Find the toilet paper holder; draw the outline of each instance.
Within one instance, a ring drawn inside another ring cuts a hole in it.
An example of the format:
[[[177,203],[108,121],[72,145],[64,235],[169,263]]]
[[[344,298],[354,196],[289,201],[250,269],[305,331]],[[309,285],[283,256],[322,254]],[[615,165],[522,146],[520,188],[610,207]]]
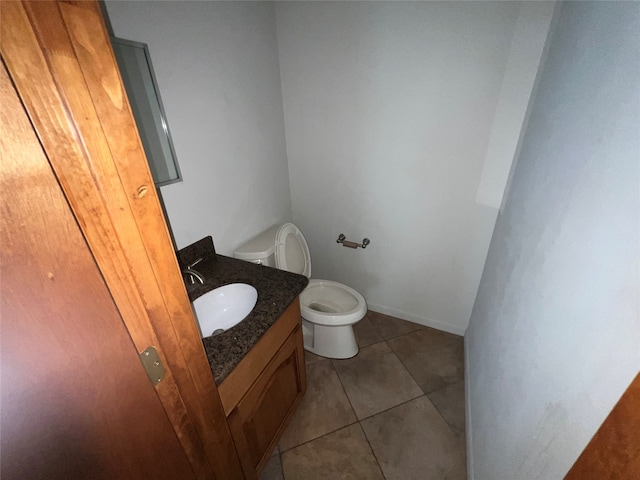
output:
[[[367,238],[363,238],[362,243],[351,242],[353,241],[347,241],[345,235],[341,233],[336,241],[337,243],[341,243],[344,247],[354,248],[355,249],[359,247],[363,248],[364,249],[370,242],[371,241]]]

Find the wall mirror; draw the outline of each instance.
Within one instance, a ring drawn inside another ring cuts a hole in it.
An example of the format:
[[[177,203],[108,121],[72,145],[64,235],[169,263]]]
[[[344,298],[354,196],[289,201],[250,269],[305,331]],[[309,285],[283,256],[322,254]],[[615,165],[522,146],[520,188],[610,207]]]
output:
[[[181,181],[181,176],[170,134],[160,94],[155,77],[147,44],[111,37],[112,44],[115,55],[149,165],[156,186],[162,186]]]

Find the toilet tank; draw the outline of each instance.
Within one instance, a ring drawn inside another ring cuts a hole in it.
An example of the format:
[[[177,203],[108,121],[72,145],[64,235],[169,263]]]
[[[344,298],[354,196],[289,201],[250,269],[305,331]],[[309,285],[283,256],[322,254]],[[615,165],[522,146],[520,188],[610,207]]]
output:
[[[268,266],[275,267],[275,244],[276,234],[281,225],[275,225],[245,243],[236,249],[233,254],[234,258]]]

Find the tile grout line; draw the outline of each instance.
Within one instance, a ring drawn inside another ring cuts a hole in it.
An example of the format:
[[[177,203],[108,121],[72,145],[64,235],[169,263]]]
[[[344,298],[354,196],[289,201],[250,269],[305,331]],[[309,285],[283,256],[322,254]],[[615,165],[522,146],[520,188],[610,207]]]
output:
[[[440,410],[429,397],[429,393],[432,393],[442,390],[450,386],[450,384],[445,385],[428,393],[423,389],[415,377],[388,342],[388,340],[392,340],[398,338],[409,335],[422,330],[422,327],[400,335],[393,336],[386,338],[374,323],[370,322],[373,327],[383,339],[389,348],[390,350],[399,361],[402,366],[423,393],[422,395],[406,401],[370,416],[363,419],[358,420],[371,449],[383,475],[386,478],[371,444],[362,425],[362,421],[380,414],[410,402],[422,396],[432,405],[451,433],[456,437],[458,437],[449,422],[445,418]],[[466,436],[466,431],[464,435]]]
[[[343,392],[355,417],[355,421],[351,422],[324,434],[296,445],[285,450],[284,451],[292,450],[300,446],[311,442],[324,437],[359,422],[357,415],[349,397],[345,389],[342,381],[333,363],[333,359],[322,357],[325,360],[329,361],[334,372],[340,383]],[[283,452],[281,449],[280,451],[281,455]]]
[[[440,410],[433,402],[428,395],[444,389],[459,382],[455,382],[454,384],[447,384],[441,387],[426,393],[409,369],[401,359],[396,353],[394,349],[389,345],[390,350],[398,359],[402,365],[423,393],[423,394],[436,410],[439,415],[444,422],[452,433],[457,436],[450,424],[443,415]],[[398,336],[393,338],[399,338]],[[409,333],[414,333],[413,331]],[[464,380],[459,381],[465,381]]]
[[[428,401],[435,407],[427,396],[424,392],[423,394],[412,399],[405,401],[387,409],[381,411],[375,414],[358,421],[367,441],[385,479],[386,477],[372,445],[367,435],[366,431],[362,425],[362,422],[382,414],[396,408],[407,404],[420,398],[424,397]],[[448,423],[436,408],[436,410],[453,436],[457,438],[459,437],[453,431]]]
[[[388,343],[376,326],[371,323],[383,340],[367,346],[376,345],[380,343],[386,343],[389,350],[400,362],[403,367],[418,386],[423,394],[396,405],[388,408],[364,418],[359,419],[344,386],[344,383],[332,361],[332,365],[342,386],[344,392],[350,404],[352,409],[356,415],[358,425],[364,435],[371,452],[372,453],[384,480],[387,478],[381,464],[368,436],[362,424],[363,421],[402,405],[412,401],[422,396],[426,396],[413,376],[397,356],[395,352]],[[390,338],[397,338],[403,335],[398,335],[400,336]]]
[[[422,394],[400,403],[394,406],[387,408],[376,413],[363,418],[362,419],[358,418],[358,422],[365,420],[396,407],[402,405],[418,398],[424,396],[432,403],[427,394],[422,388],[411,372],[398,356],[395,351],[387,341],[411,334],[421,330],[424,328],[431,328],[417,324],[418,328],[400,335],[389,337],[388,339],[383,336],[379,328],[369,319],[373,327],[383,340],[375,343],[364,346],[358,348],[367,348],[382,343],[386,343],[390,351],[398,360],[402,366],[421,391]],[[339,374],[332,360],[332,365],[336,373],[354,413],[356,413]],[[451,428],[435,405],[434,406],[449,428]]]
[[[281,452],[281,454],[295,449],[299,447],[320,439],[332,434],[344,428],[352,426],[359,422],[357,419],[350,423],[344,425],[340,427],[316,437],[305,441],[297,445],[291,447]]]
[[[426,397],[426,396],[423,392],[423,394],[417,396],[397,404],[393,406],[380,411],[374,414],[368,416],[358,421],[359,422],[365,421],[383,413],[385,413],[395,408],[406,404],[416,400],[422,397]]]
[[[355,421],[346,424],[312,439],[310,439],[299,444],[291,447],[284,450],[280,450],[280,455],[296,448],[337,432],[338,431],[347,427],[352,426],[363,421],[370,419],[376,416],[389,411],[395,408],[406,404],[422,397],[427,397],[424,393],[422,394],[407,400],[368,416],[360,420],[356,419]]]
[[[428,395],[444,389],[451,385],[447,384],[428,393],[423,390],[416,378],[390,345],[388,341],[416,333],[424,328],[428,329],[430,328],[416,323],[417,328],[413,330],[397,335],[393,335],[386,338],[378,327],[369,318],[372,328],[382,340],[368,345],[358,345],[359,349],[368,347],[382,343],[386,343],[389,350],[399,361],[401,365],[419,388],[421,394],[417,396],[375,413],[361,419],[358,416],[346,389],[342,378],[338,372],[333,359],[319,356],[317,361],[305,365],[306,368],[314,364],[320,363],[326,360],[331,360],[331,366],[339,381],[343,392],[355,417],[355,421],[351,422],[324,434],[296,445],[285,450],[279,449],[278,453],[280,461],[282,477],[286,480],[286,476],[284,470],[283,457],[286,452],[293,450],[301,446],[335,433],[340,430],[357,424],[364,435],[371,452],[373,455],[383,479],[387,478],[383,470],[380,462],[363,426],[363,422],[396,408],[418,399],[423,396],[434,406],[439,415],[453,435],[457,436],[438,408],[433,403]]]
[[[411,373],[396,354],[386,340],[382,341],[372,345],[376,345],[382,343],[386,343],[389,348],[390,353],[392,353],[400,362],[402,366],[416,384],[422,393],[422,394],[405,401],[393,406],[384,409],[380,411],[360,419],[357,414],[349,396],[347,392],[341,377],[334,365],[332,359],[332,366],[340,382],[346,397],[355,415],[358,422],[365,420],[386,411],[413,400],[422,396],[426,396],[426,395],[420,386]],[[370,347],[371,345],[366,346]]]
[[[342,387],[344,393],[349,403],[356,418],[356,422],[364,436],[381,474],[384,480],[386,480],[386,476],[380,462],[366,433],[357,414],[349,396],[345,388],[343,381],[334,365],[332,360],[331,364]],[[390,350],[391,348],[387,343]],[[386,343],[386,340],[383,341]]]
[[[355,417],[355,421],[346,424],[312,439],[310,439],[301,443],[284,450],[280,449],[280,455],[287,451],[292,450],[302,445],[306,444],[334,433],[344,428],[361,422],[356,413],[350,398],[346,390],[343,382],[333,362],[334,359],[326,357],[322,357],[322,359],[306,366],[307,367],[325,361],[329,362],[339,381],[343,392]],[[362,419],[364,420],[395,407],[393,406]],[[386,340],[380,341],[375,344],[386,343]],[[418,396],[406,401],[410,401],[420,397]],[[395,406],[397,406],[407,402],[403,402]],[[390,346],[389,347],[390,351],[393,353]],[[364,348],[371,346],[372,345],[368,345]]]
[[[372,454],[375,460],[383,479],[384,480],[387,478],[385,474],[381,464],[371,443],[362,425],[361,421],[358,421],[358,424],[366,440]]]
[[[360,420],[356,419],[356,421],[349,423],[317,437],[306,441],[285,450],[280,450],[279,453],[281,464],[281,471],[282,469],[284,479],[286,480],[286,477],[284,473],[284,465],[282,461],[282,457],[284,453],[295,449],[299,447],[315,441],[335,433],[345,428],[358,424],[364,435],[379,468],[384,478],[386,479],[384,472],[367,435],[365,430],[362,425],[362,422],[401,406],[407,404],[420,398],[425,397],[429,400],[426,394],[424,393],[418,396],[400,403],[391,407],[387,408]],[[448,428],[451,429],[448,423],[443,419]],[[341,380],[341,386],[344,388]],[[454,435],[453,430],[451,433]],[[350,401],[347,395],[347,399]]]

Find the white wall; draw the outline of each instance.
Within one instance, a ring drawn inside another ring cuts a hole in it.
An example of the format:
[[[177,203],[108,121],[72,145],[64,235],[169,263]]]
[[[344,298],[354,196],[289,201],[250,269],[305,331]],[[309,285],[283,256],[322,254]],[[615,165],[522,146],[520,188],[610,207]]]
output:
[[[148,43],[184,182],[162,187],[162,193],[177,246],[181,248],[207,235],[213,235],[218,253],[230,254],[236,246],[274,223],[291,220],[291,209],[273,4],[266,2],[178,2],[108,1],[107,10],[116,36]]]
[[[281,2],[276,5],[277,32],[294,221],[301,227],[309,243],[313,260],[313,277],[339,280],[361,291],[372,309],[460,334],[466,330],[507,175],[488,175],[483,192],[498,201],[475,203],[486,158],[494,164],[491,172],[509,170],[553,10],[552,3],[464,2]],[[335,243],[340,232],[353,242],[369,236],[372,244],[365,250],[350,250]],[[493,138],[492,153],[487,157],[488,139]],[[494,123],[497,108],[502,116]],[[499,104],[503,91],[509,95]]]
[[[566,2],[560,10],[503,214],[499,216],[466,338],[469,474],[477,480],[551,480],[563,477],[640,368],[640,267],[640,4],[632,2]]]

